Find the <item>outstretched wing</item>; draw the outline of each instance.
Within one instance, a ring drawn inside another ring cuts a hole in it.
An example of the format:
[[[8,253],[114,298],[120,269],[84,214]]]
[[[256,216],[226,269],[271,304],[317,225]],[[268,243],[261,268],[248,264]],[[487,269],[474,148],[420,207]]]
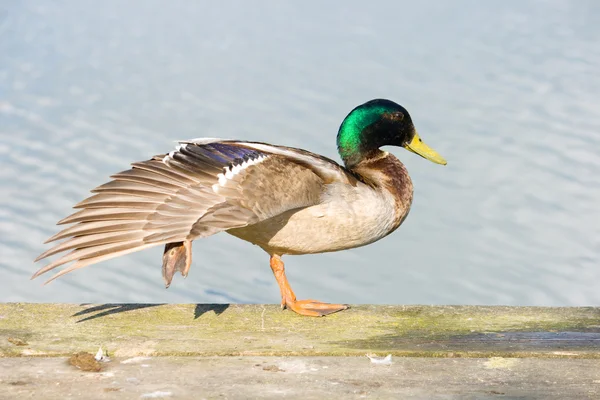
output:
[[[63,252],[68,252],[36,272],[33,278],[64,264],[75,262],[54,276],[50,280],[79,268],[105,260],[158,245],[205,237],[221,231],[246,226],[272,217],[288,210],[317,204],[325,185],[335,182],[351,183],[355,179],[334,161],[302,150],[259,143],[208,139],[198,139],[183,142],[171,153],[154,157],[149,160],[132,164],[132,168],[112,176],[113,180],[92,190],[93,195],[74,206],[79,210],[57,224],[73,224],[50,238],[45,243],[66,239],[39,256],[36,261]]]

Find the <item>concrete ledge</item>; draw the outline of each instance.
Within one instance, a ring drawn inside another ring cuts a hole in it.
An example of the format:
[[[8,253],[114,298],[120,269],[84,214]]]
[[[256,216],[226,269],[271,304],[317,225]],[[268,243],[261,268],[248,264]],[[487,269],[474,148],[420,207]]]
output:
[[[181,399],[345,399],[507,399],[598,399],[600,395],[600,360],[491,358],[487,359],[461,358],[394,358],[392,365],[374,365],[365,357],[247,357],[146,357],[134,359],[115,359],[105,364],[102,372],[82,372],[69,365],[64,357],[32,358],[25,357],[0,359],[0,399],[124,399],[164,398]]]
[[[68,356],[81,351],[95,353],[100,345],[112,357],[156,356],[364,356],[367,352],[385,355],[425,357],[473,357],[600,358],[600,308],[487,307],[467,306],[354,306],[349,310],[323,318],[300,317],[275,305],[116,304],[90,305],[13,303],[0,305],[0,357],[41,356]]]

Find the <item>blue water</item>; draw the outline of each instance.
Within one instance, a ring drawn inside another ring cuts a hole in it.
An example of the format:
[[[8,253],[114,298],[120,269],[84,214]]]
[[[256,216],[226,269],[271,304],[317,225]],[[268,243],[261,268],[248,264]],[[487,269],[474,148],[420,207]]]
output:
[[[41,243],[57,231],[56,222],[70,213],[72,205],[88,196],[88,191],[133,162],[172,150],[176,140],[203,137],[238,138],[306,148],[337,160],[335,137],[340,122],[352,107],[376,97],[390,98],[408,108],[423,139],[450,162],[443,168],[400,149],[390,149],[406,163],[415,184],[414,204],[407,220],[397,232],[370,246],[345,252],[284,258],[291,283],[298,297],[349,303],[563,305],[600,305],[600,22],[599,1],[468,1],[291,3],[277,1],[212,3],[114,0],[94,3],[74,1],[12,1],[0,5],[0,301],[89,302],[240,302],[279,303],[279,292],[268,265],[268,256],[258,248],[223,233],[194,243],[194,263],[187,279],[176,276],[170,289],[164,289],[160,271],[162,249],[155,248],[85,268],[45,286],[28,278],[39,266],[31,261],[50,246]]]

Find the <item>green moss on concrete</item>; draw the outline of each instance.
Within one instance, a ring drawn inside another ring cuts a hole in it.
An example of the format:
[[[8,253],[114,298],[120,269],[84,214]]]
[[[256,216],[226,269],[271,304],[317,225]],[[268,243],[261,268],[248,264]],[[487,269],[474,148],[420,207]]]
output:
[[[83,351],[95,352],[100,345],[113,356],[131,357],[141,355],[362,355],[373,351],[408,356],[457,357],[526,356],[598,358],[600,353],[600,308],[488,307],[462,306],[356,306],[346,311],[323,318],[302,317],[273,305],[200,305],[188,304],[160,305],[110,304],[102,305],[28,304],[0,304],[0,356],[64,356]],[[8,341],[8,337],[19,338],[27,342],[28,346],[16,346]],[[528,332],[544,334],[524,335]]]

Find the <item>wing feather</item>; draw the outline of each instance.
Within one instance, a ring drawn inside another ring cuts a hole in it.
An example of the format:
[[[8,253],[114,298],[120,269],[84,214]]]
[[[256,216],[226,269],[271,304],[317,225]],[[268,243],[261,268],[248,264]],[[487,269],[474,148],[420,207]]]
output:
[[[302,150],[251,142],[198,139],[190,141],[182,141],[177,149],[168,154],[156,156],[146,161],[133,163],[131,169],[112,175],[112,180],[93,189],[93,195],[75,205],[77,211],[57,223],[72,224],[51,237],[47,242],[63,240],[39,256],[37,261],[66,251],[61,257],[37,271],[35,277],[67,263],[75,262],[49,280],[79,268],[153,246],[205,237],[226,230],[250,225],[289,210],[319,203],[323,185],[334,181],[352,183],[353,176],[333,161]]]
[[[73,236],[73,237],[87,235],[97,233],[137,230],[142,228],[149,223],[142,221],[132,221],[134,222],[119,220],[104,220],[102,221],[95,221],[77,224],[63,230],[48,239],[45,243],[47,243]],[[38,260],[43,258],[45,257],[38,257]]]

